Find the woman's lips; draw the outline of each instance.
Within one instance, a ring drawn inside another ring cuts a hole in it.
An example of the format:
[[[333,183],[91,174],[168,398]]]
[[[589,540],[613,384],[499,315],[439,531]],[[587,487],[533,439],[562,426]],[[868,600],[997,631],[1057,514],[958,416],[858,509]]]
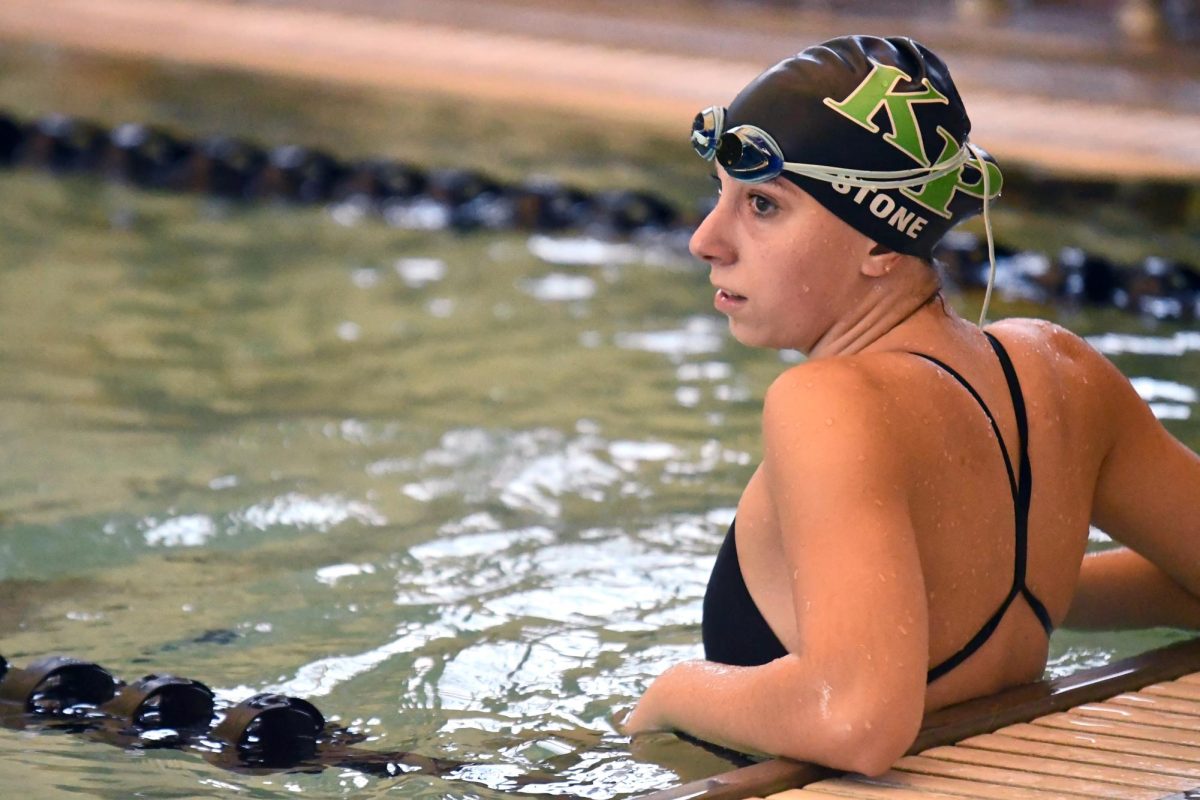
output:
[[[736,309],[746,302],[747,298],[727,290],[718,288],[715,296],[714,305],[718,310],[727,313]]]

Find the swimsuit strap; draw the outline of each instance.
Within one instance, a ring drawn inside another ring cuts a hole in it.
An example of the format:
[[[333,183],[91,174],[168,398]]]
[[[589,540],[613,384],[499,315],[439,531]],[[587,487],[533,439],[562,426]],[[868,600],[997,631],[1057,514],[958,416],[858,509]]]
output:
[[[965,378],[947,364],[929,355],[918,353],[913,354],[933,363],[955,378],[971,395],[983,410],[996,436],[1004,461],[1014,504],[1015,540],[1013,582],[1005,598],[980,630],[957,652],[927,672],[927,682],[931,683],[963,662],[982,646],[998,627],[1005,613],[1018,595],[1023,596],[1048,635],[1052,630],[1053,624],[1045,606],[1025,585],[1028,550],[1028,523],[1032,485],[1031,466],[1028,451],[1028,423],[1025,404],[1019,381],[1009,356],[999,340],[990,333],[984,332],[1001,365],[1012,400],[1018,435],[1018,467],[1015,475],[1009,453],[994,417],[984,400]]]
[[[977,402],[987,417],[998,442],[1003,457],[1006,470],[1014,503],[1019,501],[1018,482],[1014,474],[1009,452],[1002,437],[997,423],[991,411],[983,399],[970,383],[959,373],[951,367],[937,358],[922,353],[912,352],[912,354],[931,362],[949,374],[963,386]],[[1022,445],[1022,454],[1024,449]]]
[[[1005,376],[1012,401],[1018,436],[1018,469],[1017,488],[1014,499],[1016,503],[1016,544],[1014,578],[1014,588],[1019,589],[1024,583],[1026,567],[1028,528],[1028,518],[1031,496],[1031,470],[1027,446],[1028,428],[1023,394],[1010,358],[997,338],[985,332],[991,346],[997,356]]]
[[[931,683],[949,672],[963,662],[981,648],[996,630],[1019,591],[1014,588],[1009,593],[993,614],[974,636],[962,647],[955,653],[927,671],[927,684]]]
[[[1028,424],[1024,399],[1019,380],[1007,351],[996,337],[989,333],[984,332],[997,356],[1005,376],[1012,399],[1019,440],[1019,455],[1017,511],[1016,546],[1017,552],[1014,579],[1014,588],[1020,591],[1048,634],[1053,630],[1053,624],[1049,614],[1043,603],[1025,585],[1028,544],[1028,521],[1031,503],[1032,483],[1031,467],[1028,449]]]

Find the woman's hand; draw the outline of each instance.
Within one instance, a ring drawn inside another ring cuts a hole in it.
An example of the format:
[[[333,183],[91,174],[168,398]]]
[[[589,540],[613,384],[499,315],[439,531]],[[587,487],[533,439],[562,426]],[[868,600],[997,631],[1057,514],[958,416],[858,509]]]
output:
[[[663,717],[663,709],[660,697],[664,688],[669,690],[672,679],[666,676],[685,665],[675,665],[657,678],[646,691],[634,708],[625,713],[623,721],[618,724],[623,733],[629,736],[653,732],[670,730],[674,727]]]
[[[653,727],[649,727],[645,724],[646,716],[645,712],[639,715],[639,709],[643,708],[643,702],[639,702],[636,706],[629,708],[622,708],[614,712],[611,721],[615,730],[622,735],[631,736],[655,730]]]
[[[625,713],[624,719],[619,725],[619,729],[627,736],[635,736],[639,734],[657,731],[663,729],[654,721],[652,712],[646,709],[647,704],[643,700],[632,710]]]

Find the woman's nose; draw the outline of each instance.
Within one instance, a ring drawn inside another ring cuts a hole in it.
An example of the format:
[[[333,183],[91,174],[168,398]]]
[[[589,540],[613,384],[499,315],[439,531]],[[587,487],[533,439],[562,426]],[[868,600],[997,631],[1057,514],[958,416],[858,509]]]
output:
[[[718,197],[718,201],[696,228],[689,242],[689,249],[693,256],[714,266],[724,265],[732,262],[732,249],[728,241],[726,226],[721,223],[725,213],[724,198]]]

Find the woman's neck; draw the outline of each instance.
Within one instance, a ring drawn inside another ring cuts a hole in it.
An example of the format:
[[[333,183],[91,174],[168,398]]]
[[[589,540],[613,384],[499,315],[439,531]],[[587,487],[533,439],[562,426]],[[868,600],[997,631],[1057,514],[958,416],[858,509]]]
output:
[[[934,271],[924,262],[915,259],[899,268],[879,277],[865,278],[865,289],[847,311],[841,314],[810,349],[808,355],[810,359],[877,351],[908,350],[921,347],[921,343],[967,324],[940,302],[940,282]]]

